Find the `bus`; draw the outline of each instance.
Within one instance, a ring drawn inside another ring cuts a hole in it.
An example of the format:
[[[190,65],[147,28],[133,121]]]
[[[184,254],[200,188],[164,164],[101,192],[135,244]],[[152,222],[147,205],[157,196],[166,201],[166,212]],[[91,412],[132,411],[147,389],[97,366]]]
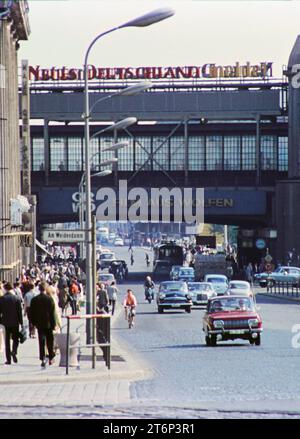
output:
[[[105,227],[99,227],[97,230],[97,244],[107,243],[109,239],[109,228]]]
[[[172,267],[172,265],[178,265],[182,266],[184,261],[184,258],[183,247],[172,242],[168,242],[164,243],[161,243],[155,246],[153,250],[154,252],[153,264],[156,265],[155,264],[157,260],[164,261],[168,261]]]

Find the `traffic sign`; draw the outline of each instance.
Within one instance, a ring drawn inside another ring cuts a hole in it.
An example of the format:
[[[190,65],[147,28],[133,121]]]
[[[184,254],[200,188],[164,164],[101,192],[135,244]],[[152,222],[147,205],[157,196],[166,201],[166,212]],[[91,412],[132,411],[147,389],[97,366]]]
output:
[[[43,240],[45,241],[62,242],[71,242],[75,243],[80,242],[84,242],[85,240],[85,231],[81,230],[59,230],[49,229],[43,231]]]
[[[259,249],[264,249],[266,246],[266,241],[263,239],[257,239],[255,243],[256,247]]]

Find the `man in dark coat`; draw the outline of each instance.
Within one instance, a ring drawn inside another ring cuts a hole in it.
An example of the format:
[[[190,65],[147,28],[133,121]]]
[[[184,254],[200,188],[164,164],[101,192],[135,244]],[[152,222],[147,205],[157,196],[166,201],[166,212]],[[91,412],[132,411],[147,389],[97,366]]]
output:
[[[23,326],[22,307],[20,298],[15,294],[13,288],[12,284],[8,282],[5,285],[6,294],[0,298],[0,322],[5,328],[6,365],[11,365],[11,356],[16,364],[17,362],[17,353],[19,342],[19,325]],[[13,340],[13,346],[11,352],[11,337]]]
[[[40,294],[31,299],[30,310],[32,324],[36,327],[38,331],[40,360],[42,361],[41,366],[46,367],[45,345],[46,343],[49,355],[49,365],[53,364],[55,355],[53,347],[54,341],[54,337],[53,332],[56,326],[55,319],[55,304],[52,298],[46,294],[46,288],[47,284],[44,282],[39,283],[39,288]]]

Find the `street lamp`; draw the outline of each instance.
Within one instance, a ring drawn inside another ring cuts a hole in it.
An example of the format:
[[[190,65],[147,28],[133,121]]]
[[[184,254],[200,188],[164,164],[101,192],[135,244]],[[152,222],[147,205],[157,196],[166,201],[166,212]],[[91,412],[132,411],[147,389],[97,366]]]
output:
[[[165,19],[175,14],[172,8],[161,8],[152,11],[144,15],[131,20],[121,25],[108,30],[96,36],[87,49],[84,60],[84,81],[85,85],[84,90],[84,109],[85,131],[85,173],[86,177],[85,192],[86,214],[86,248],[87,252],[86,259],[86,310],[87,314],[91,314],[91,298],[93,285],[92,278],[92,257],[91,234],[91,207],[90,198],[91,192],[90,169],[90,152],[89,141],[90,141],[89,126],[90,112],[88,86],[88,58],[93,45],[102,37],[116,30],[127,27],[145,27]],[[91,326],[88,318],[87,323],[87,342],[90,343],[91,333]]]

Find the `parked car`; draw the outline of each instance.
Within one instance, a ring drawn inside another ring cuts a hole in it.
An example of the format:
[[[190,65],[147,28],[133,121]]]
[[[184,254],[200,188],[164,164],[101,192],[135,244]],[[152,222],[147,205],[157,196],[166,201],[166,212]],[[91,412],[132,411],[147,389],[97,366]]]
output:
[[[156,296],[157,304],[159,313],[163,313],[164,309],[184,309],[187,313],[191,313],[192,300],[188,290],[186,282],[182,281],[165,281],[160,284],[159,290]]]
[[[217,295],[224,295],[226,292],[228,288],[228,278],[224,275],[212,274],[208,274],[204,276],[204,282],[207,282],[212,284]]]
[[[117,246],[124,246],[124,242],[122,238],[117,237],[114,242],[114,245]]]
[[[290,283],[296,286],[300,286],[300,268],[291,266],[282,266],[277,268],[274,272],[268,273],[266,272],[255,274],[253,279],[259,282],[260,286],[264,287],[268,285],[271,286],[275,285],[277,281],[278,282]]]
[[[173,265],[170,272],[170,280],[176,280],[178,275],[179,270],[183,267],[180,265]]]
[[[101,273],[99,274],[98,275],[98,281],[105,284],[106,286],[110,286],[114,281],[116,284],[116,280],[114,275],[110,273]]]
[[[194,268],[188,267],[181,267],[178,273],[177,278],[179,280],[183,280],[187,282],[194,282],[195,278],[195,273]]]
[[[125,261],[123,260],[115,260],[111,262],[109,269],[109,273],[112,273],[119,282],[123,282],[122,281],[127,279],[128,275],[128,267]]]
[[[208,302],[207,310],[203,318],[203,330],[205,333],[206,346],[216,346],[217,341],[224,341],[238,339],[248,340],[252,344],[261,345],[262,320],[256,308],[253,298],[242,296],[221,296],[210,299]]]
[[[193,304],[196,305],[207,305],[209,299],[216,296],[216,293],[212,284],[213,283],[203,282],[188,282],[188,289],[192,299]]]
[[[251,286],[249,282],[245,281],[235,280],[234,281],[230,281],[228,287],[227,294],[232,295],[243,295],[253,297],[254,294]]]
[[[115,258],[115,254],[111,252],[102,252],[99,257],[100,267],[101,269],[108,268],[109,268],[110,265],[112,261],[113,261],[117,258]]]

